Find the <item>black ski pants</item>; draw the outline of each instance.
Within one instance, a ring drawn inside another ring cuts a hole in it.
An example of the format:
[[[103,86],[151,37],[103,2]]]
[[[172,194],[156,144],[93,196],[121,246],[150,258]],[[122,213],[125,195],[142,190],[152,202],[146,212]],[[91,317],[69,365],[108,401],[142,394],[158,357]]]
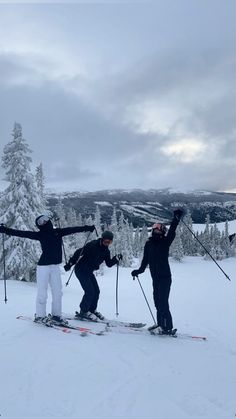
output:
[[[93,313],[94,312],[96,311],[99,298],[100,290],[96,279],[92,271],[86,270],[76,269],[75,272],[78,279],[84,291],[84,295],[81,301],[80,306],[81,311],[85,313],[89,311]]]
[[[169,330],[173,328],[172,316],[169,307],[169,297],[171,285],[171,277],[162,277],[156,276],[152,278],[153,280],[153,294],[154,302],[157,312],[157,324],[165,330]]]

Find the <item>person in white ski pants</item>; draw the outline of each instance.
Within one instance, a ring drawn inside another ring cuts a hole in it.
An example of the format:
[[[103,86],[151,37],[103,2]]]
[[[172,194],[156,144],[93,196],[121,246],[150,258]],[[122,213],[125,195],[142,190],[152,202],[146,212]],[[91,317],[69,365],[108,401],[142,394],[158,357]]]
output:
[[[90,232],[94,231],[95,226],[83,226],[60,228],[53,228],[53,225],[49,216],[45,215],[40,215],[35,222],[39,231],[26,231],[9,228],[5,226],[0,225],[0,232],[11,236],[15,236],[39,241],[43,250],[37,265],[37,289],[35,321],[41,321],[46,315],[46,309],[48,285],[50,285],[52,294],[52,320],[59,322],[64,321],[61,317],[62,311],[62,285],[60,271],[60,265],[62,261],[62,237],[72,234],[86,231]]]
[[[61,316],[62,308],[62,284],[60,271],[60,267],[59,263],[54,265],[46,265],[42,266],[38,265],[37,268],[37,289],[36,306],[36,310],[37,316],[41,317],[45,317],[47,313],[46,314],[46,309],[48,294],[48,285],[50,285],[52,298],[51,308],[51,312],[52,316]]]

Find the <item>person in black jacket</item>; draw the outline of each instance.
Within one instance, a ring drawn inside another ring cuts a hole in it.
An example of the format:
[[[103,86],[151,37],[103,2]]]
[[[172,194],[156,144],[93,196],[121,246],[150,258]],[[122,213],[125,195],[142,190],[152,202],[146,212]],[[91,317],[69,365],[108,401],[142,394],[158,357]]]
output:
[[[113,233],[110,231],[104,231],[101,238],[92,241],[86,244],[84,248],[76,250],[73,256],[69,260],[68,264],[63,267],[67,272],[75,264],[75,273],[84,291],[84,295],[80,304],[80,312],[76,312],[76,317],[80,319],[94,320],[95,321],[99,319],[103,321],[104,317],[97,309],[100,291],[97,281],[93,272],[99,269],[100,264],[105,261],[106,264],[109,268],[118,263],[122,258],[121,254],[114,256],[111,260],[110,252],[108,247],[112,244],[113,238]]]
[[[157,325],[159,333],[170,334],[173,328],[172,318],[169,307],[169,297],[171,285],[171,273],[168,259],[169,255],[169,248],[175,237],[175,232],[183,212],[180,208],[174,211],[174,217],[168,231],[165,225],[161,223],[154,224],[152,228],[152,235],[145,244],[143,257],[140,268],[131,272],[133,278],[144,272],[148,264],[153,282],[153,292],[154,302],[157,312]]]
[[[26,231],[8,228],[5,226],[0,226],[0,232],[8,235],[21,237],[39,241],[43,250],[37,265],[37,288],[36,307],[35,322],[47,322],[46,308],[48,284],[50,284],[52,296],[51,318],[54,323],[62,323],[63,319],[61,318],[62,308],[62,285],[59,265],[62,263],[62,237],[71,234],[81,232],[92,231],[96,228],[93,226],[88,226],[60,228],[54,228],[50,217],[46,215],[40,215],[35,222],[39,231]]]

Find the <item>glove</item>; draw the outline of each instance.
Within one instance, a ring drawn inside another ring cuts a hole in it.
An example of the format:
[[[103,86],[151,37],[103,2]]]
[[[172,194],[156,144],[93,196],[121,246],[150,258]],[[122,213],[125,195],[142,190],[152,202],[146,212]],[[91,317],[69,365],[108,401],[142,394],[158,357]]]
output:
[[[184,213],[184,211],[180,209],[178,209],[174,211],[174,217],[178,220],[180,220]]]
[[[138,270],[133,270],[131,273],[131,274],[133,277],[137,277],[139,274],[139,270],[137,269]]]
[[[234,240],[236,233],[235,233],[231,235],[229,235],[229,239],[230,243]]]
[[[68,262],[68,263],[64,265],[64,269],[66,272],[70,270],[72,265],[70,265],[72,264]]]
[[[118,261],[122,261],[123,259],[123,255],[121,254],[117,254],[116,257]]]
[[[0,227],[0,233],[6,233],[7,229],[7,227],[3,224],[1,224]]]
[[[93,225],[85,225],[84,228],[85,231],[93,232],[95,230],[95,226]]]

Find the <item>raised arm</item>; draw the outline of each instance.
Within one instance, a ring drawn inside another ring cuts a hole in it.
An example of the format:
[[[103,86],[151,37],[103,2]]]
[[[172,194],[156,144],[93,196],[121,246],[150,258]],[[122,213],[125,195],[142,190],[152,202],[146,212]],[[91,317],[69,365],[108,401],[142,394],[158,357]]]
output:
[[[180,209],[178,209],[174,211],[174,216],[169,228],[167,235],[166,237],[170,245],[172,243],[175,237],[175,235],[176,229],[178,225],[183,214],[183,211]]]
[[[5,226],[1,225],[0,228],[0,232],[10,236],[15,236],[24,238],[28,238],[34,240],[40,240],[39,233],[39,232],[32,231],[28,231],[13,229],[9,228]]]
[[[61,236],[64,236],[76,233],[85,232],[93,232],[95,228],[95,226],[93,225],[87,225],[83,226],[71,227],[62,228],[57,230]]]

